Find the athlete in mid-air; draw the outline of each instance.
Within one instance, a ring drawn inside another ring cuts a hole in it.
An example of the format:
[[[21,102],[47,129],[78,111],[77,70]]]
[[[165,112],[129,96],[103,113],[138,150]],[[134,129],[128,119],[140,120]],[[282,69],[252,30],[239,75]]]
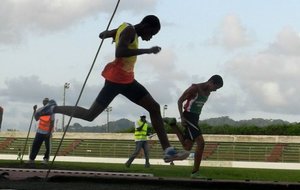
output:
[[[105,78],[105,82],[104,86],[99,93],[96,99],[89,109],[86,109],[82,107],[66,106],[57,106],[55,101],[51,101],[45,106],[37,111],[35,115],[36,120],[38,120],[40,116],[55,113],[59,113],[89,121],[93,121],[99,114],[103,112],[116,96],[120,93],[136,104],[146,109],[149,113],[152,125],[157,134],[164,152],[165,152],[164,157],[165,162],[171,162],[174,160],[183,160],[189,156],[189,152],[184,150],[179,152],[172,147],[171,146],[165,131],[163,122],[160,111],[160,106],[153,98],[143,85],[134,79],[134,68],[136,61],[138,55],[149,54],[156,54],[160,52],[161,48],[157,46],[149,48],[138,48],[138,39],[140,36],[142,40],[148,41],[160,31],[160,21],[155,15],[149,15],[144,17],[140,23],[133,25],[124,22],[116,29],[101,32],[99,36],[101,39],[112,38],[116,45],[115,54],[115,59],[111,62],[107,64],[102,72],[102,76]]]

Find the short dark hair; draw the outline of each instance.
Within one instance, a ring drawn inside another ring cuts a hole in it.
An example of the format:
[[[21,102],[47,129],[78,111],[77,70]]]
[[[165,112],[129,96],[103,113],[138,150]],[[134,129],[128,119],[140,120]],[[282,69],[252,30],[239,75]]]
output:
[[[43,105],[46,105],[49,101],[49,97],[48,99],[47,97],[43,99]]]
[[[210,81],[214,84],[219,86],[220,87],[224,86],[223,85],[223,80],[221,76],[219,75],[214,75],[207,81]]]
[[[154,34],[154,35],[158,33],[161,27],[160,23],[159,18],[154,15],[147,15],[149,16],[145,16],[141,22],[141,24],[145,24],[149,25],[155,29]]]

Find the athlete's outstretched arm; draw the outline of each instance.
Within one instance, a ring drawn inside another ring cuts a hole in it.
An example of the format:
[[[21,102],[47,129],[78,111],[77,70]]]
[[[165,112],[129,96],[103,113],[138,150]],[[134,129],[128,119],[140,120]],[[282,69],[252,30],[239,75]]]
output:
[[[99,38],[104,39],[109,38],[113,38],[113,41],[115,41],[115,37],[117,30],[118,29],[114,29],[112,30],[108,30],[104,31],[99,34]]]

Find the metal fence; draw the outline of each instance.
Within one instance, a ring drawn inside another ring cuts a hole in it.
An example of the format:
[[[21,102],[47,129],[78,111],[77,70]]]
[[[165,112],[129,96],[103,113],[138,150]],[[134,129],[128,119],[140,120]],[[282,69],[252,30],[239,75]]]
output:
[[[275,162],[293,162],[300,163],[300,143],[287,143],[283,144],[271,143],[264,143],[226,142],[207,142],[204,150],[203,159],[206,160],[233,161],[252,161]],[[121,158],[128,158],[135,148],[135,143],[131,140],[110,140],[88,139],[65,139],[58,154],[61,156],[73,156],[96,157]],[[19,150],[23,150],[25,138],[17,138],[12,141],[4,138],[0,138],[0,154],[18,154]],[[161,158],[163,152],[160,143],[154,140],[149,141],[150,151],[150,158]],[[60,139],[52,139],[52,154],[56,152]],[[25,152],[29,154],[33,139],[29,139],[27,148]],[[171,144],[181,150],[182,148],[178,141],[172,141]],[[45,150],[43,144],[38,154],[42,155]],[[189,159],[193,159],[193,152],[191,152]],[[143,157],[143,153],[142,151],[138,157]]]

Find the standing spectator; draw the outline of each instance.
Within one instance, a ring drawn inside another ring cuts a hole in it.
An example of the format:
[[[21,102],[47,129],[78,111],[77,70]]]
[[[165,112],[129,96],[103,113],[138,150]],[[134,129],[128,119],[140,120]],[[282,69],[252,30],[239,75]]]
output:
[[[142,148],[144,152],[145,162],[145,166],[146,168],[150,167],[149,156],[149,150],[147,138],[148,134],[148,124],[146,120],[146,116],[145,115],[141,115],[139,120],[135,123],[135,132],[134,134],[135,138],[135,142],[136,146],[135,150],[130,157],[126,163],[125,162],[126,167],[130,167],[130,166],[133,161],[137,156],[141,150]]]
[[[43,162],[41,163],[46,164],[47,164],[49,160],[50,155],[51,139],[52,133],[54,126],[55,117],[54,114],[49,114],[51,115],[45,115],[40,117],[38,127],[35,138],[33,142],[31,152],[29,157],[29,161],[26,163],[33,164],[43,142],[45,142],[45,144],[46,152],[44,153]],[[48,97],[43,100],[43,105],[45,106],[49,101]]]

